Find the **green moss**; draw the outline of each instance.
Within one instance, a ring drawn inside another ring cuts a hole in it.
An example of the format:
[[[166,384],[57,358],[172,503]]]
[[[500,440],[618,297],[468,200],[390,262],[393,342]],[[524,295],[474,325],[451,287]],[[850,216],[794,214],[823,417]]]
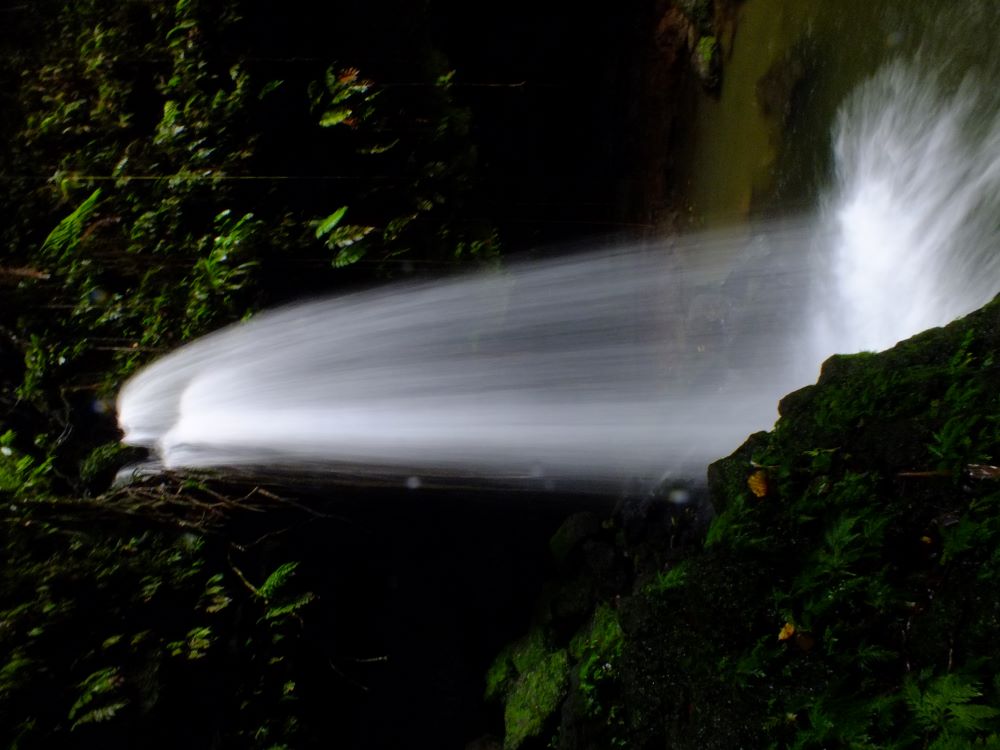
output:
[[[608,659],[612,659],[620,654],[624,635],[620,625],[616,611],[606,604],[602,604],[596,610],[592,618],[571,640],[569,646],[569,653],[576,660],[584,659],[588,653],[593,653]]]
[[[547,634],[542,627],[535,627],[527,635],[500,651],[487,673],[485,695],[488,700],[501,700],[504,704],[505,734],[504,749],[511,750],[518,747],[528,738],[539,735],[565,696],[569,681],[569,658],[566,649],[554,649],[549,646]]]
[[[721,81],[721,59],[720,48],[717,38],[711,35],[700,36],[692,55],[692,65],[703,86],[710,91],[717,91]]]
[[[555,712],[566,693],[568,682],[568,656],[566,650],[560,650],[543,656],[532,663],[531,668],[520,674],[508,693],[504,714],[505,724],[504,750],[516,750],[527,738],[540,734],[550,716]]]
[[[649,583],[643,589],[643,594],[647,596],[654,596],[665,593],[672,590],[682,588],[685,584],[692,568],[691,564],[689,560],[684,560],[679,563],[660,573]]]
[[[578,704],[584,716],[597,719],[604,729],[615,729],[620,712],[620,708],[614,699],[614,684],[618,675],[619,661],[625,646],[624,635],[616,611],[603,603],[595,612],[591,621],[574,636],[569,647],[571,656],[576,660]]]
[[[512,659],[512,647],[506,646],[496,657],[487,672],[486,679],[486,686],[484,696],[487,701],[502,699],[517,676],[517,672]]]
[[[511,661],[518,674],[524,674],[534,669],[547,655],[546,640],[544,632],[541,628],[536,627],[530,631],[528,635],[516,642],[511,649]]]
[[[718,41],[716,37],[708,35],[700,38],[696,47],[696,55],[703,70],[707,70],[711,68],[715,56],[718,52]]]

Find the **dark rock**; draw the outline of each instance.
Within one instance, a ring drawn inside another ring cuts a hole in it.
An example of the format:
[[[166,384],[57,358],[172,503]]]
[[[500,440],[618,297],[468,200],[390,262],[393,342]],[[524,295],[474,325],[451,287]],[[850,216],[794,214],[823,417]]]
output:
[[[756,99],[761,112],[765,117],[773,119],[779,126],[784,126],[794,114],[797,105],[808,83],[812,68],[808,45],[801,43],[792,47],[782,58],[778,59],[758,81],[756,87]]]
[[[595,513],[586,511],[574,514],[567,518],[552,537],[549,544],[553,559],[559,567],[566,565],[585,540],[590,539],[600,534],[602,529],[601,518]]]
[[[502,741],[497,738],[490,735],[486,735],[466,744],[465,750],[502,750]]]

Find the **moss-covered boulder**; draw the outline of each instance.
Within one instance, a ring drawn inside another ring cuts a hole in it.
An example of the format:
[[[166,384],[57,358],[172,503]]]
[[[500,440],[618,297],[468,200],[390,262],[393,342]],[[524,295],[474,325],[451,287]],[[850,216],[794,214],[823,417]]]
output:
[[[565,643],[556,638],[549,649],[564,649],[565,689],[554,746],[565,748],[629,747],[918,748],[1000,747],[1000,458],[1000,301],[942,329],[925,332],[883,353],[831,357],[817,383],[784,398],[775,430],[753,435],[744,446],[709,469],[709,495],[716,514],[702,538],[676,549],[664,534],[619,533],[614,536],[617,554],[629,563],[629,581],[604,601]],[[620,512],[611,523],[624,528],[626,514]]]
[[[543,630],[536,628],[523,638],[502,651],[495,660],[488,673],[486,695],[487,699],[502,698],[505,708],[504,713],[505,731],[504,750],[515,750],[523,745],[527,738],[541,735],[566,693],[568,660],[565,649],[552,649]]]

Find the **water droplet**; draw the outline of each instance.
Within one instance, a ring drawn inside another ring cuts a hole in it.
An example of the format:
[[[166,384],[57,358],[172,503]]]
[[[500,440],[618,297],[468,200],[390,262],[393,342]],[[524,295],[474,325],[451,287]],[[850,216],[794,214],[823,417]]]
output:
[[[671,503],[680,505],[689,503],[691,498],[690,492],[686,489],[680,488],[676,488],[669,491],[668,498]]]

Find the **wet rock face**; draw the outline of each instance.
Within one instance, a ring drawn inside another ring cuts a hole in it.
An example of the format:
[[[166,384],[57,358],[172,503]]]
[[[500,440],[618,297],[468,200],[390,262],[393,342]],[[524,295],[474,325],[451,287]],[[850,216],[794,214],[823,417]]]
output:
[[[712,27],[715,14],[715,9],[713,0],[677,0],[677,7],[690,22],[693,26],[703,33],[710,33]]]
[[[694,33],[690,19],[678,7],[669,7],[660,17],[657,23],[655,38],[657,50],[663,56],[667,67],[673,67],[679,58],[679,52],[687,48],[689,37]]]
[[[809,82],[813,70],[812,51],[804,41],[792,47],[784,56],[773,64],[757,83],[755,92],[758,106],[764,116],[774,121],[776,125],[783,128],[794,115],[797,106]]]

